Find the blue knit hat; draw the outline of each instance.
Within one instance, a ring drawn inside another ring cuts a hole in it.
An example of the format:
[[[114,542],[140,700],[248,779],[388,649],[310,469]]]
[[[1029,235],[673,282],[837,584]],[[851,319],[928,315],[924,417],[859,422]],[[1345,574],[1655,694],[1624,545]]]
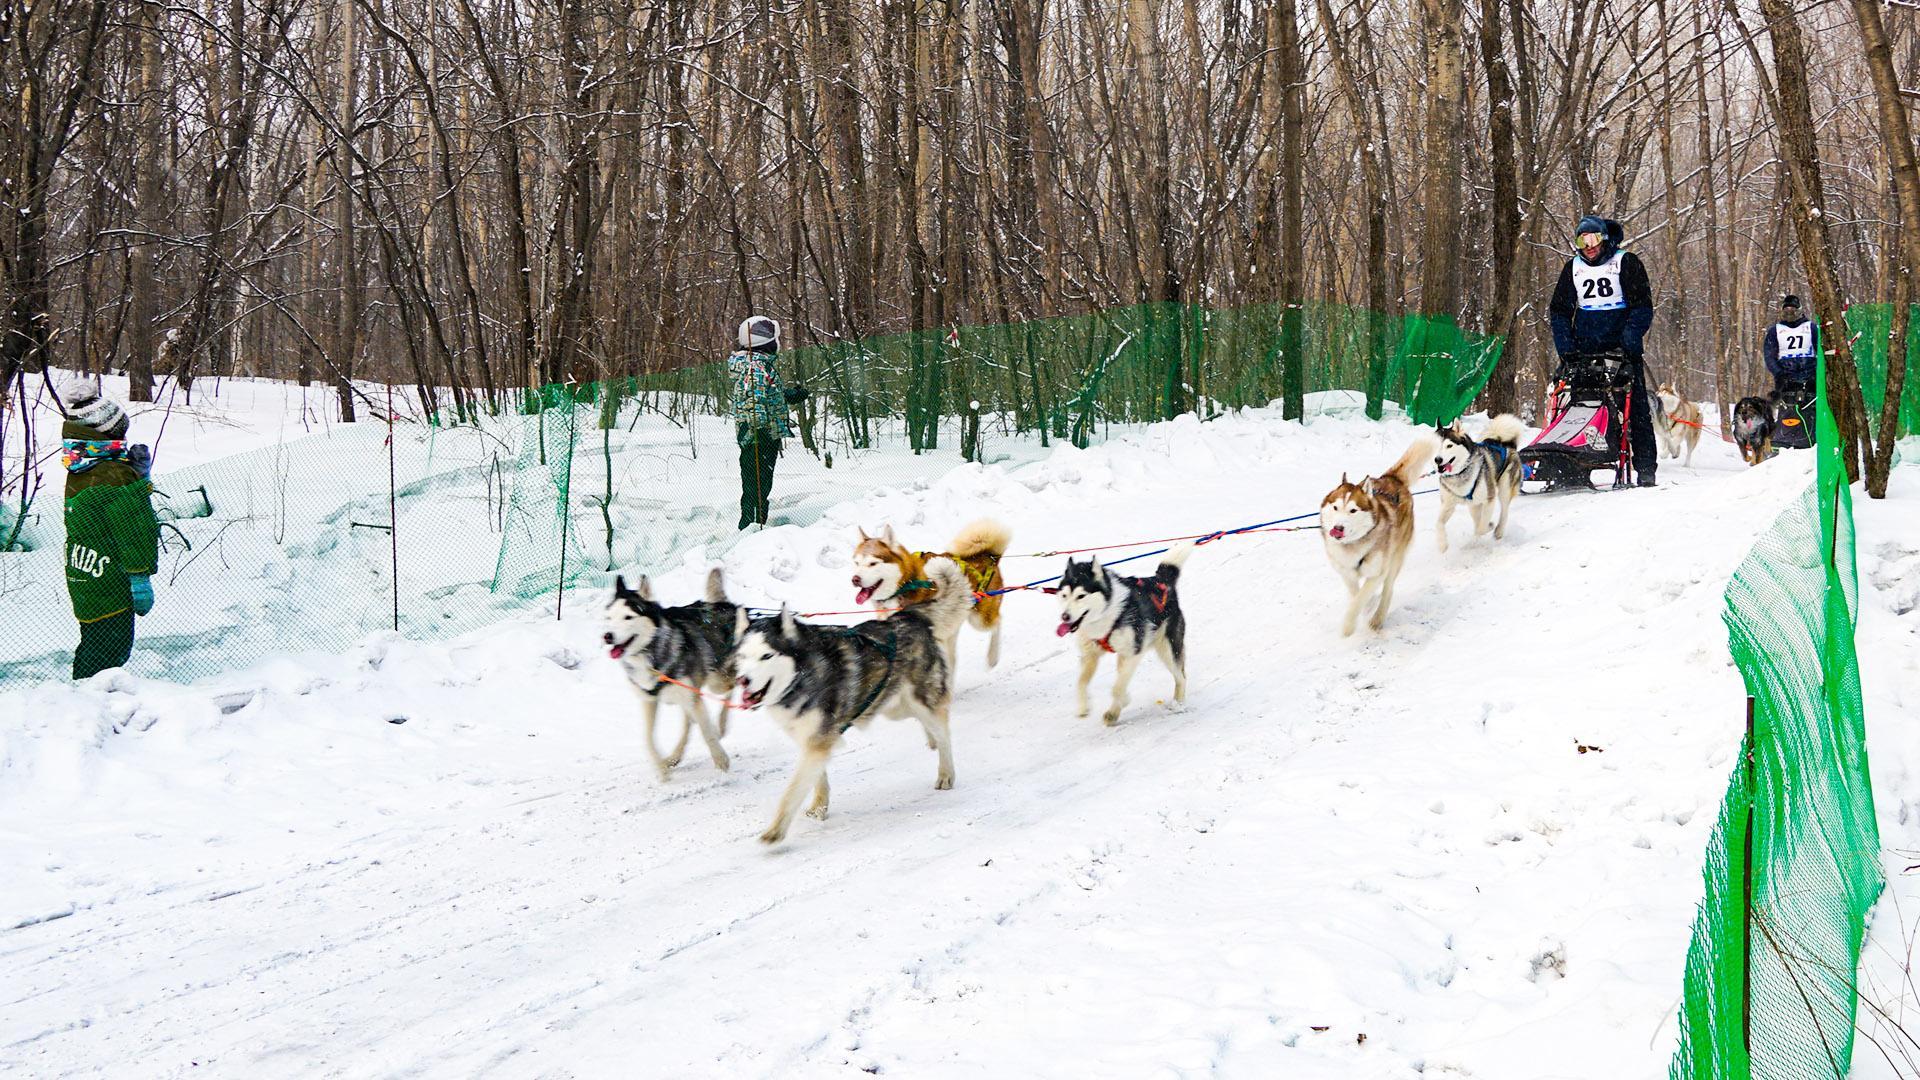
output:
[[[1605,236],[1608,232],[1606,220],[1598,215],[1589,214],[1581,218],[1575,229],[1575,236],[1587,233],[1597,233]]]

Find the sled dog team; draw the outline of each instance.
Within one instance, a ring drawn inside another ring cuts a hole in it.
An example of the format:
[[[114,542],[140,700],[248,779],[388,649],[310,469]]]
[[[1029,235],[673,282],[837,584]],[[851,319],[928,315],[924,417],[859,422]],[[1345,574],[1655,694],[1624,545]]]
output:
[[[645,742],[663,779],[679,764],[693,730],[698,729],[717,769],[731,765],[723,746],[734,689],[743,707],[764,709],[799,745],[800,759],[761,840],[772,844],[783,839],[804,805],[809,816],[825,818],[829,802],[828,760],[844,732],[879,717],[916,720],[938,758],[935,789],[950,789],[955,782],[949,717],[960,630],[968,622],[988,635],[987,664],[998,663],[1003,578],[999,569],[1011,536],[998,522],[978,521],[961,530],[944,552],[919,552],[902,546],[889,526],[873,537],[862,531],[852,556],[855,603],[874,606],[875,618],[851,625],[808,623],[783,606],[778,615],[758,616],[728,600],[720,570],[711,571],[703,600],[672,608],[657,601],[645,576],[633,588],[620,578],[605,613],[604,642],[640,696]],[[1115,656],[1117,673],[1105,721],[1114,725],[1128,702],[1127,686],[1143,657],[1155,653],[1175,676],[1175,701],[1185,700],[1185,626],[1176,586],[1191,543],[1167,550],[1151,576],[1119,575],[1095,560],[1069,560],[1056,589],[1062,608],[1057,634],[1074,639],[1080,649],[1079,715],[1089,712],[1088,688],[1103,653]],[[685,720],[674,749],[662,756],[654,736],[660,704],[677,705]],[[708,697],[719,700],[717,718],[709,712]]]
[[[782,841],[801,810],[823,819],[829,807],[828,762],[843,734],[878,717],[917,720],[938,761],[935,789],[951,789],[954,779],[950,715],[961,626],[969,623],[987,635],[986,663],[998,663],[1004,583],[1000,568],[1011,534],[997,522],[982,520],[964,527],[942,553],[903,547],[889,525],[874,536],[862,529],[851,554],[853,601],[876,617],[851,625],[812,623],[786,609],[759,616],[727,599],[720,569],[710,572],[704,600],[672,608],[657,601],[645,576],[632,589],[620,578],[607,608],[604,641],[640,695],[645,742],[663,780],[681,760],[693,730],[698,729],[717,769],[731,764],[722,745],[735,690],[743,707],[764,709],[797,743],[801,755],[761,841]],[[1473,521],[1473,535],[1503,539],[1522,476],[1519,448],[1526,429],[1518,418],[1502,413],[1475,438],[1455,424],[1422,433],[1387,471],[1352,482],[1346,475],[1322,501],[1319,518],[1325,552],[1349,592],[1340,632],[1350,636],[1371,599],[1370,627],[1381,628],[1414,533],[1411,484],[1430,469],[1437,474],[1440,502],[1435,528],[1439,549],[1449,550],[1448,521],[1463,506]],[[1081,658],[1076,690],[1077,716],[1090,712],[1088,689],[1103,655],[1115,657],[1115,677],[1104,723],[1115,725],[1129,702],[1128,687],[1144,657],[1155,654],[1174,678],[1173,702],[1185,701],[1186,623],[1179,598],[1180,573],[1195,544],[1187,541],[1165,551],[1151,574],[1127,577],[1095,559],[1070,558],[1053,588],[1061,606],[1056,635],[1073,639]],[[679,708],[684,723],[672,752],[662,756],[653,736],[662,702]],[[1685,418],[1682,400],[1664,403],[1668,414]],[[719,701],[717,718],[710,713],[707,698]]]

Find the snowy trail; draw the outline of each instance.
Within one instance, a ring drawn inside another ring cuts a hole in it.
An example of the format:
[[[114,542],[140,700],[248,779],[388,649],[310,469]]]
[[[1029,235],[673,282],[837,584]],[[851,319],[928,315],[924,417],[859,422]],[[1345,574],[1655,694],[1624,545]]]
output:
[[[1805,461],[1786,457],[1754,471],[1705,446],[1692,473],[1669,465],[1658,490],[1521,501],[1507,541],[1434,550],[1428,496],[1394,614],[1377,637],[1337,638],[1339,587],[1312,532],[1229,539],[1197,551],[1184,579],[1194,683],[1184,710],[1161,707],[1171,680],[1149,661],[1118,728],[1072,717],[1071,666],[1050,597],[1013,597],[1001,669],[983,672],[981,637],[963,634],[954,791],[932,791],[933,757],[910,725],[878,721],[834,759],[832,815],[766,852],[754,840],[793,761],[792,745],[752,713],[733,718],[733,774],[718,775],[696,747],[664,786],[645,764],[631,692],[594,648],[592,620],[500,628],[451,647],[382,643],[314,672],[297,663],[209,688],[44,689],[32,702],[74,718],[129,712],[153,718],[87,748],[77,784],[43,761],[0,789],[0,857],[23,868],[20,917],[78,907],[72,915],[0,933],[0,1066],[36,1075],[395,1075],[1208,1075],[1316,1077],[1623,1077],[1663,1072],[1703,847],[1738,734],[1740,682],[1726,660],[1719,593],[1753,537],[1805,483]],[[1156,426],[1138,439],[1006,472],[964,468],[922,490],[871,497],[818,525],[750,538],[728,560],[736,596],[843,607],[846,541],[856,520],[933,543],[987,507],[1013,524],[1019,551],[1227,526],[1312,508],[1335,477],[1391,462],[1409,429],[1327,421],[1302,429],[1265,417]],[[254,700],[226,716],[206,702],[242,682]],[[666,595],[692,594],[696,566],[663,577]],[[1020,560],[1010,581],[1053,573],[1058,560]]]

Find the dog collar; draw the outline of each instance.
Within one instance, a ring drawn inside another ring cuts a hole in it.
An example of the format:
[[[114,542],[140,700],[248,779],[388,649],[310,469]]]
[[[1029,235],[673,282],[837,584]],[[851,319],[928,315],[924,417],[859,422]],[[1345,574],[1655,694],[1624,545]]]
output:
[[[931,580],[923,579],[912,579],[900,583],[892,594],[885,598],[885,603],[900,599],[903,595],[917,591],[934,589],[934,584]],[[903,604],[901,609],[910,605]]]

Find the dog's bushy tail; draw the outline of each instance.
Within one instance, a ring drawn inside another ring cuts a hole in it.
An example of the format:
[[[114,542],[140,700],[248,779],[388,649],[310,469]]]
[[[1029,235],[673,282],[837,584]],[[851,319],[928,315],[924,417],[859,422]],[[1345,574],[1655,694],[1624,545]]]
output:
[[[1518,417],[1511,414],[1501,414],[1494,417],[1490,422],[1484,437],[1483,441],[1502,444],[1512,448],[1517,447],[1521,439],[1525,436],[1526,426]]]
[[[949,544],[948,552],[954,556],[962,559],[988,553],[998,558],[1006,553],[1011,539],[1010,529],[996,520],[981,519],[964,526]]]
[[[1438,437],[1430,432],[1424,432],[1419,435],[1398,460],[1381,475],[1385,477],[1392,477],[1410,487],[1414,481],[1426,472],[1430,466],[1439,442]]]
[[[937,636],[943,639],[950,638],[958,629],[971,610],[974,598],[971,584],[959,564],[949,557],[942,555],[928,559],[925,568],[928,578],[935,586],[935,596],[921,605],[927,610],[928,618]]]
[[[723,572],[721,568],[716,566],[710,572],[707,580],[705,598],[708,603],[727,603],[728,599],[725,591]]]
[[[1156,569],[1156,578],[1169,585],[1177,583],[1185,563],[1196,546],[1192,541],[1184,541],[1170,548],[1162,555]]]

